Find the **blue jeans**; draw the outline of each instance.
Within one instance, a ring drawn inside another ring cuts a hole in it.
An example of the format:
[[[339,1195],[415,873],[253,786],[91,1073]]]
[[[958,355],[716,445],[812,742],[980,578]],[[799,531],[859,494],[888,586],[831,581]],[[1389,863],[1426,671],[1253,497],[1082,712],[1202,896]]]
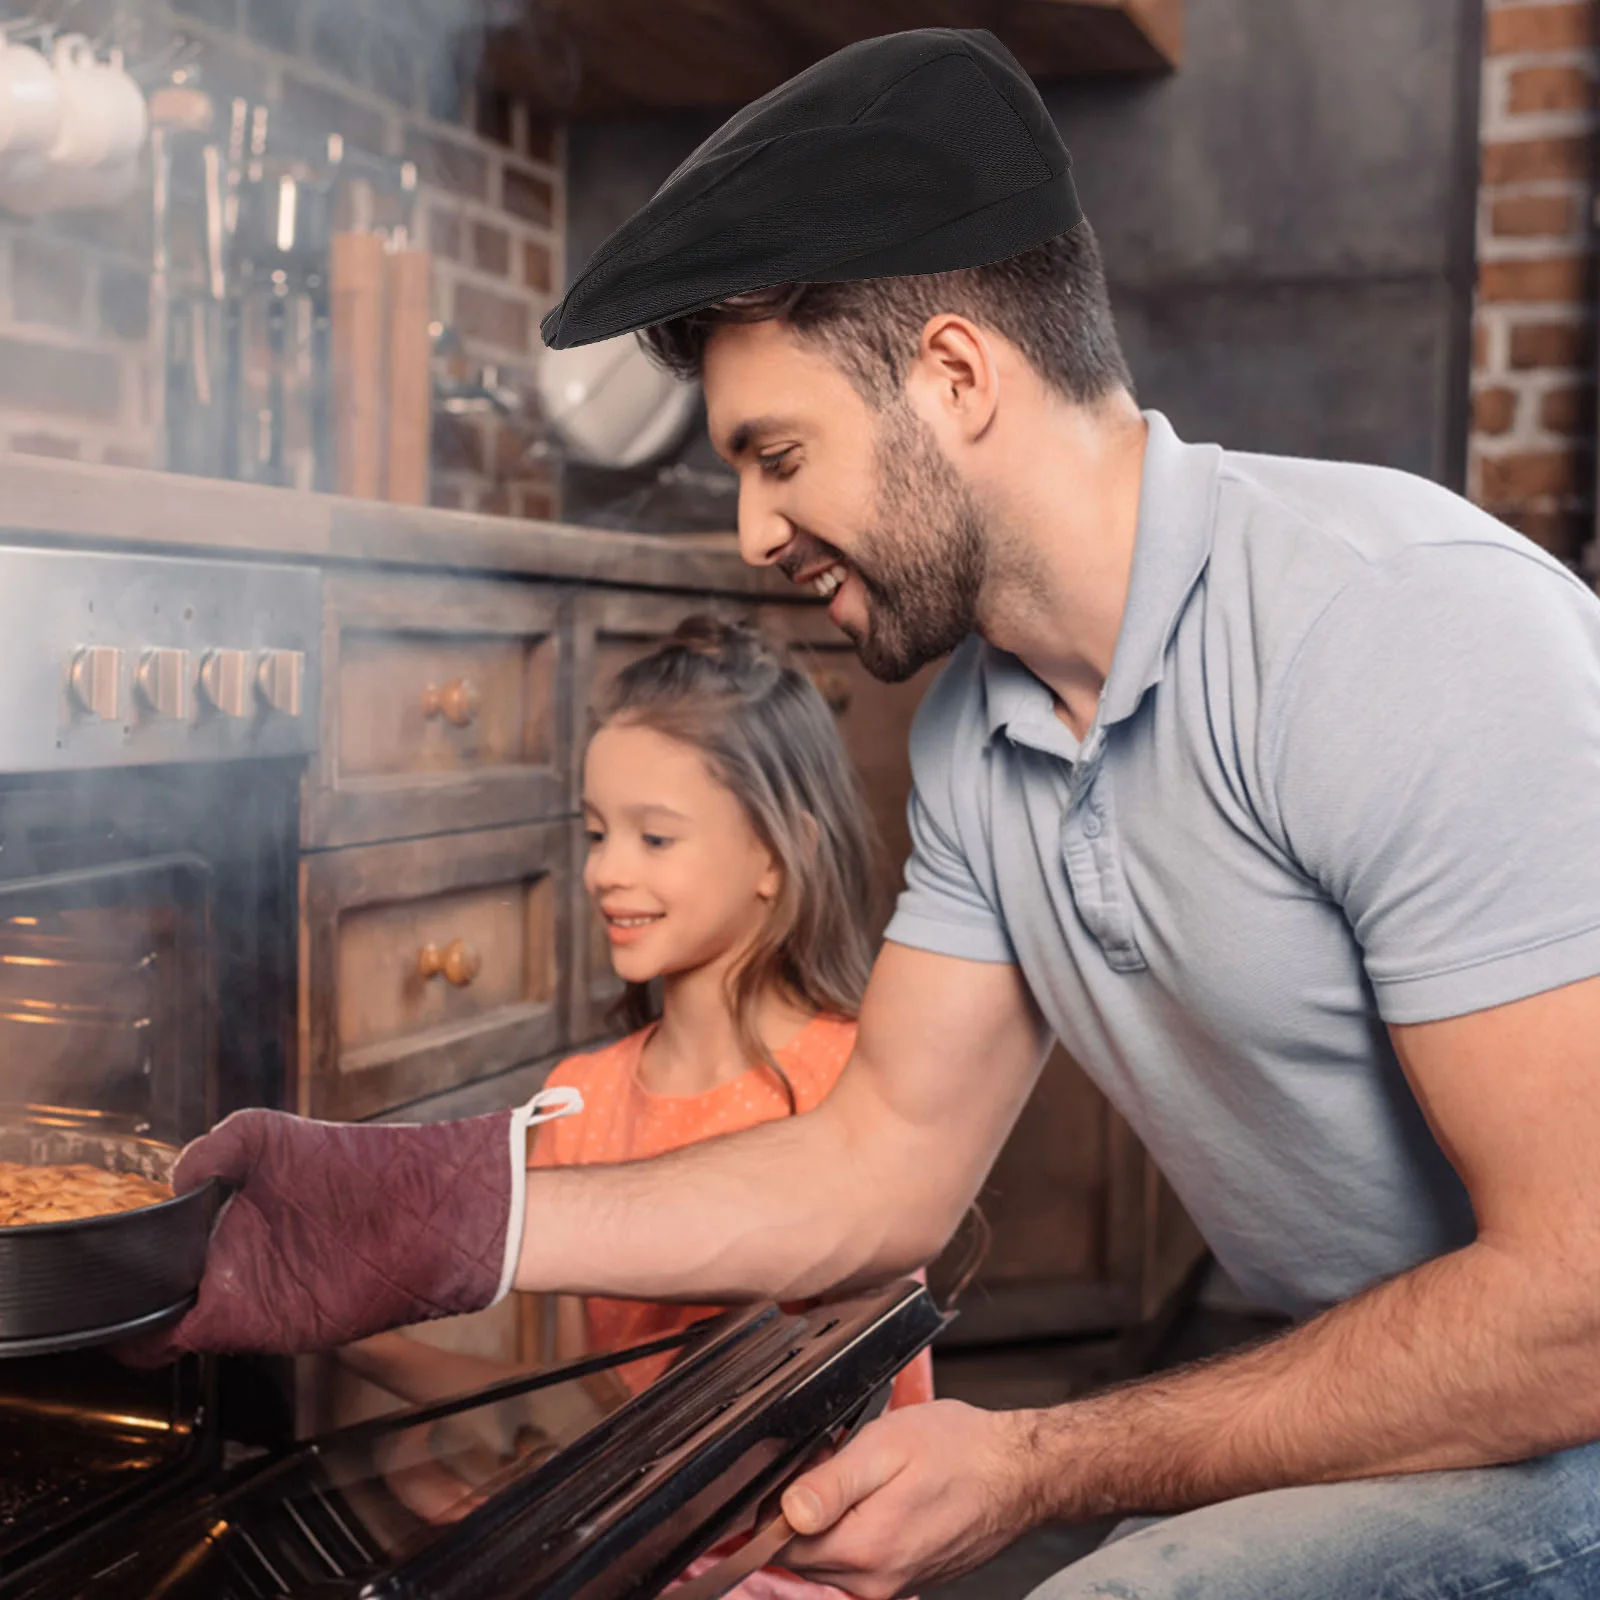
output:
[[[1512,1466],[1391,1477],[1265,1492],[1163,1519],[1136,1519],[1119,1525],[1100,1547],[1035,1590],[1031,1600],[1479,1600],[1600,1600],[1600,1442]]]

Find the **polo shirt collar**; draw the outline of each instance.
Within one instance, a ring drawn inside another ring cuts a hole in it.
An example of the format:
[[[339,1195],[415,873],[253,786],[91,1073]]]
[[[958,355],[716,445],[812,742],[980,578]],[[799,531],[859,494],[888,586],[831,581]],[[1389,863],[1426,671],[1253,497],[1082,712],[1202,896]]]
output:
[[[1124,614],[1096,722],[1102,729],[1133,715],[1145,693],[1163,677],[1168,646],[1188,598],[1203,572],[1211,551],[1222,451],[1215,445],[1189,445],[1180,440],[1163,414],[1153,410],[1142,413],[1149,429],[1142,471],[1136,541]],[[1035,734],[1050,724],[1075,747],[1076,742],[1054,714],[1051,694],[1015,656],[984,643],[983,670],[989,735],[1031,724]]]

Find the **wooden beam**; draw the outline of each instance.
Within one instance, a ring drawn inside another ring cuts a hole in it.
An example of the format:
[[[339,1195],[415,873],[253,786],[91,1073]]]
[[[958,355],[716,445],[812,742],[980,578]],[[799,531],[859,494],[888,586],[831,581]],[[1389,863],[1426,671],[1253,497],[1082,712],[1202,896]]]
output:
[[[831,7],[814,0],[538,0],[538,27],[495,34],[485,52],[483,72],[492,87],[530,99],[542,114],[573,117],[646,109],[681,109],[745,104],[845,44],[886,33],[924,26],[983,27],[995,33],[1039,82],[1084,76],[1161,74],[1177,68],[1182,52],[1183,0],[855,0],[847,7]],[[572,96],[553,88],[547,58],[552,30],[562,34],[579,63],[577,91]]]

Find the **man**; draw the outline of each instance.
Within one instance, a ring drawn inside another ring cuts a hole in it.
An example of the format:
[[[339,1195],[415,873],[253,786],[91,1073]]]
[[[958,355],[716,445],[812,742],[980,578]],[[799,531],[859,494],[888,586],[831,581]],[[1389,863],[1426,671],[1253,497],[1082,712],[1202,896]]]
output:
[[[181,1344],[299,1348],[486,1302],[506,1287],[698,1300],[807,1295],[892,1275],[930,1259],[962,1216],[1035,1082],[1049,1033],[1059,1035],[1150,1146],[1232,1276],[1299,1322],[1267,1345],[1041,1413],[990,1414],[945,1401],[885,1417],[788,1492],[795,1568],[868,1597],[909,1591],[975,1565],[1040,1520],[1153,1515],[1044,1587],[1045,1596],[1600,1595],[1600,961],[1600,603],[1575,577],[1468,504],[1422,481],[1378,469],[1252,457],[1187,444],[1132,400],[1091,231],[1078,220],[1064,151],[1027,79],[988,35],[929,30],[845,50],[731,120],[601,252],[545,326],[558,344],[644,328],[664,360],[703,374],[712,441],[739,473],[742,552],[817,588],[872,670],[891,680],[954,650],[914,729],[913,859],[866,999],[856,1057],[819,1111],[645,1164],[524,1174],[522,1113],[433,1129],[334,1129],[248,1112],[192,1151],[182,1181],[220,1171],[242,1181]]]

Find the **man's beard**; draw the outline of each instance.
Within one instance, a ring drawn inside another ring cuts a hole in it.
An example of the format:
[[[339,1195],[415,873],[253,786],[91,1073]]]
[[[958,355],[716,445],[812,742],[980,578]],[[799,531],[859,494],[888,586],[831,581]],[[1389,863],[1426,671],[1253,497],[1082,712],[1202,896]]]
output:
[[[875,525],[860,536],[849,562],[867,591],[869,606],[867,630],[847,629],[863,664],[876,678],[889,683],[903,682],[925,665],[949,653],[977,628],[979,600],[985,573],[985,539],[982,519],[971,493],[938,447],[930,429],[903,404],[885,413],[876,448],[878,492]]]

